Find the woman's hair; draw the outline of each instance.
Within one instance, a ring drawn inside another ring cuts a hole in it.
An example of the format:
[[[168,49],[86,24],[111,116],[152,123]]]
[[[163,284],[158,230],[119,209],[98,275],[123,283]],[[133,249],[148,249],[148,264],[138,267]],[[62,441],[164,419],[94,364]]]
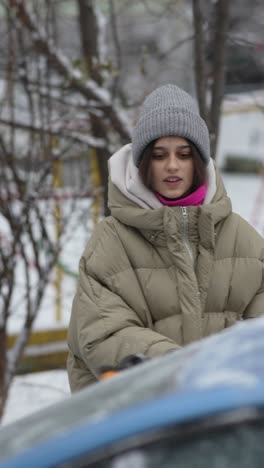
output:
[[[191,148],[191,155],[193,159],[194,163],[194,173],[193,184],[191,189],[191,193],[192,192],[199,188],[199,187],[205,183],[206,179],[206,166],[194,144],[188,140],[187,140]],[[151,168],[150,164],[153,154],[153,152],[156,140],[154,140],[147,146],[144,152],[139,166],[139,173],[142,180],[144,184],[147,188],[151,189]]]

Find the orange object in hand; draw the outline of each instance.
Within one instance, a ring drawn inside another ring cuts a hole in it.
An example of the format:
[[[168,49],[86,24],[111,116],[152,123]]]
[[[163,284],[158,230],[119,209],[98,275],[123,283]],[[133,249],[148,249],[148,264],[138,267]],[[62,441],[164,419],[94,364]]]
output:
[[[119,372],[118,370],[108,370],[104,372],[103,372],[101,376],[101,380],[106,380],[120,373]]]
[[[102,367],[99,371],[100,373],[100,380],[106,380],[113,377],[114,376],[118,375],[121,371],[128,369],[149,359],[145,356],[141,354],[132,354],[134,355],[129,355],[124,358],[119,364],[118,367],[114,368],[107,366]]]

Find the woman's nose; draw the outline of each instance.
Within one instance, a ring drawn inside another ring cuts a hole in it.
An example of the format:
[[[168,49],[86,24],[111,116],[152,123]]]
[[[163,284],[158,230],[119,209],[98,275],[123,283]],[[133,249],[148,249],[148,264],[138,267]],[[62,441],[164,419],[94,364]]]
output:
[[[177,170],[179,166],[178,165],[178,161],[177,157],[173,154],[169,156],[167,160],[167,166],[169,170]]]

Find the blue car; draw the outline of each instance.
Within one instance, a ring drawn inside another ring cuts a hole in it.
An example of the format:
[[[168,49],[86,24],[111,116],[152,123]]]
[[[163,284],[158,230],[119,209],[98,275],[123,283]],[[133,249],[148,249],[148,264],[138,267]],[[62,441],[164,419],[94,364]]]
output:
[[[63,467],[72,468],[82,467],[99,468],[261,468],[264,464],[264,317],[243,322],[214,336],[206,338],[183,349],[143,363],[123,372],[109,380],[103,381],[90,387],[59,403],[0,429],[0,467],[39,468]]]

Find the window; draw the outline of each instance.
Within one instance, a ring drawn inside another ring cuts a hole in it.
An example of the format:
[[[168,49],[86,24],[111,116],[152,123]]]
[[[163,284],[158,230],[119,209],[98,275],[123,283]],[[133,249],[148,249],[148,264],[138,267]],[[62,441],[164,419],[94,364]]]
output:
[[[262,413],[251,410],[245,414],[243,409],[243,414],[235,413],[228,414],[179,427],[174,427],[154,431],[150,434],[140,435],[115,446],[105,453],[101,452],[93,460],[89,457],[70,464],[65,464],[62,468],[198,468],[263,468],[264,452],[264,418]]]

